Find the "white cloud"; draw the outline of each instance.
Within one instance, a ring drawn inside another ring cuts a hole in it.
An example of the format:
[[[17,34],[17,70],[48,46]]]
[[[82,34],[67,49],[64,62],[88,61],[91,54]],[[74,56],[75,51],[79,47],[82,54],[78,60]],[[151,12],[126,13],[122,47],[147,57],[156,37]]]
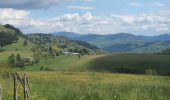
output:
[[[170,31],[170,11],[160,11],[159,13],[151,14],[145,14],[145,13],[138,15],[134,16],[133,14],[133,16],[121,15],[113,15],[113,19],[116,19],[120,25],[121,28],[122,26],[125,31],[130,31],[135,33],[140,32],[144,32],[149,34],[146,34],[146,35],[162,33],[167,33],[165,32],[169,33]]]
[[[42,19],[37,19],[29,17],[29,13],[28,11],[9,9],[0,9],[0,23],[3,24],[11,24],[19,28],[26,33],[43,32],[47,33],[61,31],[69,31],[81,33],[89,33],[106,34],[122,32],[135,33],[141,34],[148,33],[144,35],[150,35],[164,33],[169,33],[170,31],[170,11],[168,10],[161,11],[157,13],[151,14],[145,14],[145,13],[137,15],[123,15],[113,14],[112,16],[108,17],[95,16],[88,12],[82,15],[78,13],[66,14],[60,16],[52,17],[54,18]]]
[[[141,3],[135,2],[131,2],[129,3],[128,4],[128,5],[137,7],[142,6],[144,5]]]
[[[94,2],[94,0],[82,0],[85,2]]]
[[[113,14],[112,17],[120,19],[125,22],[130,24],[134,23],[135,19],[135,17],[133,16],[127,15],[123,15],[125,16]]]
[[[9,9],[0,9],[0,16],[1,14],[0,19],[19,19],[25,17],[30,13],[23,10],[19,10]]]
[[[136,7],[153,7],[153,6],[157,7],[161,7],[166,6],[165,4],[161,2],[155,1],[156,2],[146,3],[132,2],[128,3],[129,6]]]
[[[166,5],[165,4],[160,2],[157,2],[157,1],[153,3],[153,5],[161,7]]]
[[[96,8],[89,6],[81,6],[73,5],[71,6],[67,6],[68,9],[72,9],[85,10],[94,10]]]

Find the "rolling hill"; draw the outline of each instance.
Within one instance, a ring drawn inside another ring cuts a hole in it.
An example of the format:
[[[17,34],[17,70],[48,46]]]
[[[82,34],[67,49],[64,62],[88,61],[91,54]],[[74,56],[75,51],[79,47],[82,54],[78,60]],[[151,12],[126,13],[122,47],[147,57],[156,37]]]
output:
[[[53,46],[57,46],[57,47],[70,49],[75,48],[79,48],[79,49],[83,48],[87,49],[91,51],[99,50],[99,48],[88,43],[81,41],[76,40],[72,40],[66,37],[62,36],[56,36],[49,34],[35,33],[31,33],[33,34],[27,34],[28,39],[32,41],[34,43],[39,44],[43,45],[41,44],[48,46],[52,45]]]
[[[14,27],[14,26],[8,24],[6,25],[0,25],[0,62],[7,62],[8,57],[12,54],[17,55],[15,54],[20,54],[22,58],[25,57],[33,57],[33,49],[36,49],[36,51],[40,49],[41,49],[41,52],[49,51],[48,50],[51,45],[55,50],[60,50],[64,52],[66,48],[67,49],[77,50],[81,51],[82,50],[87,50],[89,54],[90,53],[95,53],[96,51],[100,51],[97,47],[85,42],[81,41],[75,41],[65,37],[61,36],[55,36],[48,34],[28,34],[26,35],[22,33],[19,29]],[[24,42],[26,42],[26,45],[24,45]]]
[[[170,38],[170,34],[166,34],[155,36],[138,36],[127,33],[123,33],[113,34],[106,35],[90,34],[83,34],[83,35],[70,32],[59,32],[60,33],[51,33],[57,36],[62,36],[62,33],[63,33],[63,37],[64,36],[68,37],[74,40],[79,40],[87,42],[100,48],[101,49],[111,52],[127,52],[144,53],[155,53],[160,52],[165,49],[170,48],[170,42],[169,44]]]
[[[32,65],[26,66],[24,70],[35,71],[41,70],[42,71],[59,71],[78,72],[85,72],[89,71],[100,72],[122,73],[139,74],[146,74],[147,71],[151,71],[150,75],[151,74],[166,75],[170,75],[170,63],[169,58],[170,60],[170,55],[154,54],[140,54],[120,53],[116,53],[118,54],[113,54],[97,55],[83,56],[79,59],[78,57],[74,56],[59,56],[54,59],[50,59],[44,60],[42,62]]]

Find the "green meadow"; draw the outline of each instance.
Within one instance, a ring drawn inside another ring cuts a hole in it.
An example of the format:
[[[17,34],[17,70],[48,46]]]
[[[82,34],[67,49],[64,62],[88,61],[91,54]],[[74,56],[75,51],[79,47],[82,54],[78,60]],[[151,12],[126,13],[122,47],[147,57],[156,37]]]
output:
[[[76,56],[60,56],[53,58],[48,58],[41,61],[40,63],[28,66],[27,66],[22,70],[35,71],[43,70],[58,71],[85,71],[102,72],[121,73],[140,74],[144,74],[148,73],[149,74],[166,75],[170,75],[170,55],[152,54],[129,54],[123,53],[125,54],[116,54],[98,55],[82,56],[80,59]]]
[[[57,71],[53,72],[45,71],[40,72],[36,71],[23,71],[18,73],[22,74],[26,73],[29,78],[30,86],[30,88],[31,100],[169,100],[170,98],[170,94],[169,96],[170,90],[170,79],[169,77],[161,76],[152,76],[142,75],[120,74],[105,73],[89,72],[65,72]],[[5,100],[12,100],[13,94],[12,87],[12,83],[11,79],[0,79],[2,83],[2,87],[6,87],[3,92],[4,93],[3,98]],[[19,85],[18,88],[18,95],[20,99],[21,100],[22,100],[23,95],[21,91],[21,87]]]

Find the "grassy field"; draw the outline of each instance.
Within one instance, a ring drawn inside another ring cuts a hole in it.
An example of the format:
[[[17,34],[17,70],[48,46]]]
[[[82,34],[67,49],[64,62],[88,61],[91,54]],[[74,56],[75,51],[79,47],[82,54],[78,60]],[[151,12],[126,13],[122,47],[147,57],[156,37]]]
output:
[[[170,55],[152,54],[111,54],[109,55],[105,55],[96,59],[92,60],[90,63],[89,69],[96,71],[105,71],[117,73],[129,73],[140,74],[144,74],[146,71],[151,70],[160,75],[170,75]]]
[[[149,54],[111,54],[109,55],[100,55],[86,56],[82,56],[80,59],[76,56],[59,56],[53,59],[50,59],[42,60],[40,63],[28,66],[26,66],[24,70],[34,71],[37,70],[37,71],[41,69],[48,69],[56,71],[98,71],[103,72],[122,73],[142,74],[145,74],[148,70],[152,75],[152,72],[156,74],[163,75],[170,75],[170,55]]]
[[[32,100],[170,100],[170,94],[169,96],[170,90],[170,77],[152,76],[139,75],[121,74],[102,73],[86,72],[30,72],[26,71],[28,72],[20,72],[22,75],[22,73],[26,73],[28,75],[30,83],[31,99]],[[2,84],[3,82],[2,86],[5,87],[3,93],[6,95],[3,95],[3,99],[6,100],[11,100],[12,98],[12,79],[7,79],[5,80],[1,78],[0,81]],[[21,92],[21,86],[19,93],[20,99],[23,94]]]
[[[88,64],[90,64],[90,60],[91,61],[103,55],[86,56],[82,56],[80,59],[76,56],[67,56],[61,55],[63,56],[59,56],[54,58],[50,58],[44,59],[39,63],[32,65],[26,66],[24,70],[33,71],[38,71],[43,68],[46,69],[50,69],[56,71],[85,71],[89,70],[87,68],[87,66],[91,66]]]

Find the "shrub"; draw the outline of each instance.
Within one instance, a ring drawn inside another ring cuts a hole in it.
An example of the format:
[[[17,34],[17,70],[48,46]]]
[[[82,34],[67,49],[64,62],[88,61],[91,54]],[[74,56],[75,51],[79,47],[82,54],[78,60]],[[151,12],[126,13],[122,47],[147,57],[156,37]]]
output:
[[[40,71],[43,71],[44,69],[44,67],[42,65],[40,68]]]
[[[148,75],[156,75],[157,74],[156,70],[151,69],[147,69],[146,71],[145,69],[145,74]]]
[[[43,70],[47,71],[54,71],[54,69],[48,67]]]

